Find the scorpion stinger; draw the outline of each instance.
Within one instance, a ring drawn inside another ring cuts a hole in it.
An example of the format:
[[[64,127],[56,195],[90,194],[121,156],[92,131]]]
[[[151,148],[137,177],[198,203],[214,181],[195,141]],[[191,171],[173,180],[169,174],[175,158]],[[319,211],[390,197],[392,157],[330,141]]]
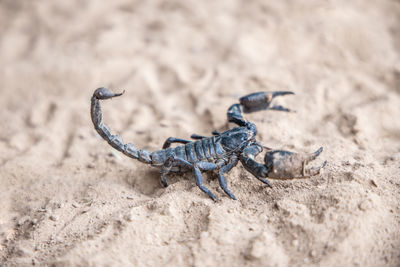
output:
[[[172,137],[167,138],[162,149],[151,153],[146,150],[138,150],[133,144],[124,144],[121,138],[111,134],[110,130],[102,121],[102,114],[99,101],[122,95],[124,93],[115,93],[105,88],[98,88],[93,94],[91,101],[91,119],[98,134],[109,143],[112,147],[128,156],[158,168],[160,172],[160,181],[163,186],[168,186],[166,175],[171,172],[181,172],[192,171],[197,186],[212,199],[216,202],[216,197],[208,188],[204,186],[202,172],[215,170],[218,175],[218,180],[221,188],[231,199],[236,199],[233,193],[228,189],[224,174],[228,173],[240,161],[246,169],[262,182],[272,187],[267,178],[289,179],[299,177],[307,177],[319,174],[321,168],[325,167],[326,161],[318,168],[306,169],[306,165],[309,161],[313,160],[322,152],[322,148],[311,154],[299,154],[282,150],[268,150],[265,156],[264,165],[255,161],[255,157],[263,151],[263,146],[255,140],[257,129],[255,124],[245,120],[242,116],[242,111],[246,113],[264,110],[291,111],[281,106],[271,105],[272,100],[277,96],[289,95],[294,93],[287,91],[254,93],[240,98],[240,104],[234,104],[228,110],[228,121],[236,124],[239,126],[221,133],[213,131],[213,136],[209,137],[193,134],[192,138],[196,141]],[[175,147],[170,147],[174,143],[181,144]]]

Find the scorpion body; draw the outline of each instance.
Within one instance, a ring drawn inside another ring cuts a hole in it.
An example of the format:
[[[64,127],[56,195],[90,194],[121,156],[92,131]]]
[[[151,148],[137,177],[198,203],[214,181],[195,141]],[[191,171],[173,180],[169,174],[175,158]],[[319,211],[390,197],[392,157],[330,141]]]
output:
[[[102,122],[102,113],[99,101],[122,95],[123,93],[116,94],[105,88],[98,88],[94,93],[91,100],[91,119],[98,134],[109,143],[112,147],[130,157],[160,169],[161,183],[164,187],[168,186],[166,175],[170,172],[181,172],[192,171],[194,175],[197,186],[211,198],[215,201],[216,197],[203,183],[202,171],[217,170],[219,183],[224,192],[233,199],[237,199],[233,193],[228,189],[224,175],[240,162],[251,173],[260,181],[272,187],[266,177],[280,179],[289,179],[299,177],[307,177],[319,174],[321,168],[325,167],[326,161],[319,167],[306,169],[306,164],[317,157],[322,151],[322,147],[312,154],[300,154],[282,150],[270,150],[266,152],[263,165],[255,161],[255,157],[263,151],[263,146],[254,139],[257,133],[256,125],[242,118],[242,112],[247,113],[262,110],[268,110],[289,111],[289,109],[276,105],[271,106],[271,101],[275,96],[294,94],[288,91],[268,92],[259,92],[242,97],[239,104],[233,104],[228,110],[228,121],[239,125],[234,128],[221,133],[214,131],[212,137],[206,137],[194,134],[190,137],[195,141],[171,137],[166,140],[161,150],[150,152],[144,149],[139,150],[132,143],[125,144],[119,136],[112,134],[108,126]],[[180,143],[182,144],[172,148],[171,143]]]

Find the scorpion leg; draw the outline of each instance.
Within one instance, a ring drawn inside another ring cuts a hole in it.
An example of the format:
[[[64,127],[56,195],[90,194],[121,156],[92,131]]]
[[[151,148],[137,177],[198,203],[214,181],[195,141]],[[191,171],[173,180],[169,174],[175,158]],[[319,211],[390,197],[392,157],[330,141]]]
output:
[[[208,138],[205,136],[200,135],[196,134],[192,134],[191,137],[192,139],[199,140],[204,138]],[[217,136],[221,134],[217,131],[215,129],[213,132],[212,130],[212,135],[216,135]]]
[[[195,178],[196,184],[199,188],[211,198],[214,202],[216,201],[216,197],[215,196],[208,188],[203,185],[202,186],[203,179],[202,175],[201,170],[206,171],[213,170],[217,168],[218,166],[217,164],[210,162],[198,162],[193,165],[193,170]]]
[[[185,165],[193,169],[193,172],[195,177],[196,185],[204,192],[215,202],[216,198],[214,194],[206,187],[202,185],[203,179],[201,172],[201,170],[206,171],[213,170],[217,168],[217,164],[210,162],[199,162],[192,164],[189,162],[185,160],[175,157],[171,157],[167,159],[165,163],[161,168],[160,172],[161,176],[161,182],[165,188],[168,185],[166,181],[166,175],[170,170],[173,165],[174,162],[179,163],[183,165]]]
[[[161,165],[160,173],[161,177],[160,176],[161,184],[165,187],[169,186],[166,180],[166,175],[169,173],[175,162],[180,164],[188,166],[189,168],[193,168],[193,165],[189,162],[185,160],[175,157],[170,157],[166,159],[166,160],[162,167]]]
[[[178,138],[170,137],[164,142],[162,149],[165,149],[170,147],[172,143],[179,143],[186,144],[192,142],[189,140],[182,139]]]
[[[233,167],[237,165],[238,161],[238,159],[239,158],[235,157],[231,160],[231,162],[221,167],[218,172],[218,178],[220,185],[220,186],[228,196],[232,198],[234,200],[236,200],[236,198],[234,194],[227,188],[227,186],[225,178],[223,174],[229,172]]]
[[[192,168],[193,168],[193,172],[195,177],[196,185],[205,193],[215,202],[216,198],[214,194],[206,187],[203,184],[203,177],[201,171],[207,171],[214,170],[220,167],[222,165],[219,163],[215,163],[203,161],[197,162],[192,165],[188,162],[184,160],[176,159],[182,163]],[[235,196],[227,188],[225,179],[223,173],[229,172],[237,163],[239,159],[235,158],[231,163],[220,168],[218,173],[220,185],[224,192],[229,195],[232,199],[236,200]]]
[[[205,193],[215,202],[216,202],[216,198],[214,194],[206,187],[203,184],[202,186],[203,178],[200,169],[197,167],[196,167],[193,169],[196,182],[196,184],[200,189],[201,190]]]
[[[170,171],[172,167],[174,160],[174,158],[173,157],[169,157],[165,162],[161,168],[160,171],[160,176],[161,174],[160,180],[163,187],[168,187],[168,182],[167,184],[166,176]]]
[[[208,137],[205,136],[202,136],[197,134],[193,134],[189,137],[195,140],[200,140]]]

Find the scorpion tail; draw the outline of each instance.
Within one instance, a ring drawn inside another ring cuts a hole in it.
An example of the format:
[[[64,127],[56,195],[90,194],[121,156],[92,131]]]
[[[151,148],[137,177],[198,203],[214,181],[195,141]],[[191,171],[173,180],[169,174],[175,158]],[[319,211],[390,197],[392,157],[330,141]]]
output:
[[[120,96],[125,92],[119,93],[114,93],[108,89],[102,87],[95,90],[91,99],[91,117],[94,127],[100,136],[109,143],[112,147],[128,156],[132,158],[137,159],[142,162],[150,164],[152,163],[151,155],[149,151],[145,150],[139,150],[132,144],[124,144],[122,139],[119,136],[111,134],[109,127],[102,122],[102,113],[100,104],[100,100],[109,99],[115,97]]]

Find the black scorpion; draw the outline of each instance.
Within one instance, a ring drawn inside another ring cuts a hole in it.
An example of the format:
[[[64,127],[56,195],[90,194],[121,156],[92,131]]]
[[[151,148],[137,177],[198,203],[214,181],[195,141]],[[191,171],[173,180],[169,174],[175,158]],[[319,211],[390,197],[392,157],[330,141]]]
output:
[[[206,137],[195,134],[191,136],[194,141],[171,137],[166,140],[162,149],[151,153],[144,149],[139,150],[132,144],[125,144],[119,136],[111,134],[109,127],[102,122],[102,114],[99,100],[111,99],[124,93],[115,93],[105,88],[98,88],[94,93],[91,99],[91,119],[98,134],[109,143],[112,147],[130,157],[159,168],[161,177],[161,183],[164,187],[168,186],[166,175],[170,172],[181,172],[192,171],[195,177],[196,185],[212,199],[216,202],[216,197],[203,183],[202,171],[217,170],[220,186],[229,197],[236,199],[233,193],[228,189],[224,175],[232,169],[240,161],[246,170],[253,174],[256,178],[270,187],[272,187],[270,183],[266,178],[283,179],[289,179],[313,176],[319,174],[321,169],[325,166],[326,161],[319,167],[306,168],[306,164],[316,158],[322,151],[322,147],[313,153],[307,154],[295,153],[283,150],[268,150],[264,156],[264,165],[255,161],[255,157],[263,151],[263,146],[254,139],[257,133],[256,125],[242,118],[242,112],[247,113],[263,110],[291,111],[279,105],[272,105],[272,100],[277,96],[289,95],[295,93],[288,91],[262,92],[250,94],[240,98],[240,104],[232,104],[227,111],[228,121],[239,125],[234,128],[221,133],[214,131],[212,137]],[[179,143],[184,144],[174,147],[170,147],[172,143]]]

